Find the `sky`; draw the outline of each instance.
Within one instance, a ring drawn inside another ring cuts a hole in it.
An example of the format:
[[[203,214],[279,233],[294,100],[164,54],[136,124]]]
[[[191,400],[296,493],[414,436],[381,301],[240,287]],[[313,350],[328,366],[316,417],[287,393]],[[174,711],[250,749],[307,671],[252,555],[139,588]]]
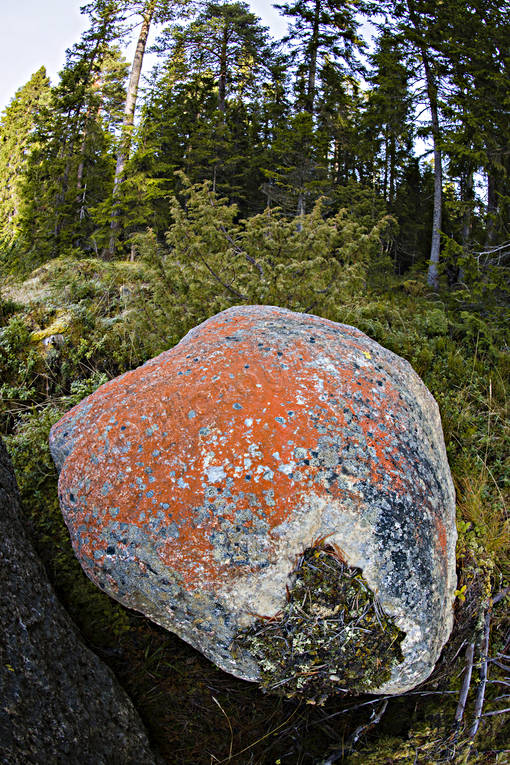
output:
[[[32,74],[44,65],[54,85],[57,81],[57,76],[65,61],[65,51],[79,40],[81,34],[87,26],[87,18],[80,15],[80,5],[84,4],[84,0],[0,0],[0,73],[0,112],[4,109],[19,88],[27,82]],[[282,37],[286,31],[286,22],[272,6],[271,0],[247,0],[254,13],[261,17],[264,25],[269,26],[274,37]],[[144,68],[145,73],[150,67],[150,60]]]

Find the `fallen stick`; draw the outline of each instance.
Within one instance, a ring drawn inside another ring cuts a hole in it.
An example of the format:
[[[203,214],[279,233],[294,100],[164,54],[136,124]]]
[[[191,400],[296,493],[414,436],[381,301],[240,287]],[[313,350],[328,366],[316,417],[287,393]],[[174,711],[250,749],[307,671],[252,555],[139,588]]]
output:
[[[454,721],[454,742],[455,742],[464,714],[471,682],[474,657],[474,642],[468,644],[466,651],[466,667]]]
[[[353,733],[345,746],[332,753],[324,762],[323,765],[331,765],[344,757],[345,754],[353,751],[356,744],[362,735],[379,723],[386,710],[388,703],[388,699],[385,699],[381,704],[378,710],[375,707],[368,722],[357,727]]]
[[[480,664],[480,681],[475,699],[474,718],[468,733],[468,737],[469,741],[473,741],[476,736],[482,715],[483,706],[488,675],[488,655],[490,630],[491,612],[489,607],[486,612],[484,622],[484,626],[481,649]]]

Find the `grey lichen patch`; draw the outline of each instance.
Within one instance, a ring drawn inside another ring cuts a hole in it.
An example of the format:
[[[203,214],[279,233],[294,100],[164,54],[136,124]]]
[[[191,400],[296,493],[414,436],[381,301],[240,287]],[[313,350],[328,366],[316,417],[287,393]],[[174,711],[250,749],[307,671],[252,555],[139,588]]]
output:
[[[403,661],[401,643],[405,635],[383,611],[376,598],[364,580],[360,569],[348,566],[332,546],[322,545],[307,549],[299,560],[293,575],[294,583],[289,591],[286,606],[275,618],[259,620],[237,636],[236,643],[251,653],[260,666],[260,682],[263,689],[291,698],[302,694],[309,702],[321,704],[331,695],[341,693],[357,694],[373,692],[390,679],[392,668]]]

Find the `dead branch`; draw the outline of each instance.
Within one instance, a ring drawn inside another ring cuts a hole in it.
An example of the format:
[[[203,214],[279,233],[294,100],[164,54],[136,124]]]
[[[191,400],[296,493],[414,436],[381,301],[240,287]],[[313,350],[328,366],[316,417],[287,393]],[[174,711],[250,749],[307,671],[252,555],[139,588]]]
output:
[[[494,605],[504,598],[505,597],[510,593],[510,586],[508,586],[498,593],[492,600],[492,604]]]
[[[502,714],[509,713],[510,711],[510,707],[504,709],[491,711],[483,714],[482,717],[487,717]]]
[[[489,606],[486,612],[484,621],[484,625],[481,648],[480,665],[480,680],[475,700],[474,717],[473,722],[468,733],[468,740],[473,741],[476,736],[482,715],[483,706],[488,676],[488,656],[490,631],[491,611]]]
[[[467,646],[466,653],[466,665],[465,672],[460,694],[455,716],[454,725],[454,741],[455,741],[463,719],[466,704],[471,682],[474,656],[474,641]]]
[[[382,718],[386,710],[388,703],[388,699],[384,699],[377,710],[375,707],[372,711],[371,716],[368,722],[357,727],[349,739],[345,746],[332,753],[324,762],[323,765],[331,765],[344,757],[346,753],[354,751],[354,749],[361,736],[378,724]]]

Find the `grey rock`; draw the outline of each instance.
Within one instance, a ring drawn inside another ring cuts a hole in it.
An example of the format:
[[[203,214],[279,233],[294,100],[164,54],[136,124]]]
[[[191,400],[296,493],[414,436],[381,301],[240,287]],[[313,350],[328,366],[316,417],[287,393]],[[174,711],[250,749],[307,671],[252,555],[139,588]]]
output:
[[[109,670],[80,640],[76,630],[57,598],[32,547],[22,522],[17,486],[4,444],[0,441],[0,619],[1,623],[0,656],[0,761],[6,765],[73,765],[152,765],[160,761],[152,751],[142,724],[132,704]]]

